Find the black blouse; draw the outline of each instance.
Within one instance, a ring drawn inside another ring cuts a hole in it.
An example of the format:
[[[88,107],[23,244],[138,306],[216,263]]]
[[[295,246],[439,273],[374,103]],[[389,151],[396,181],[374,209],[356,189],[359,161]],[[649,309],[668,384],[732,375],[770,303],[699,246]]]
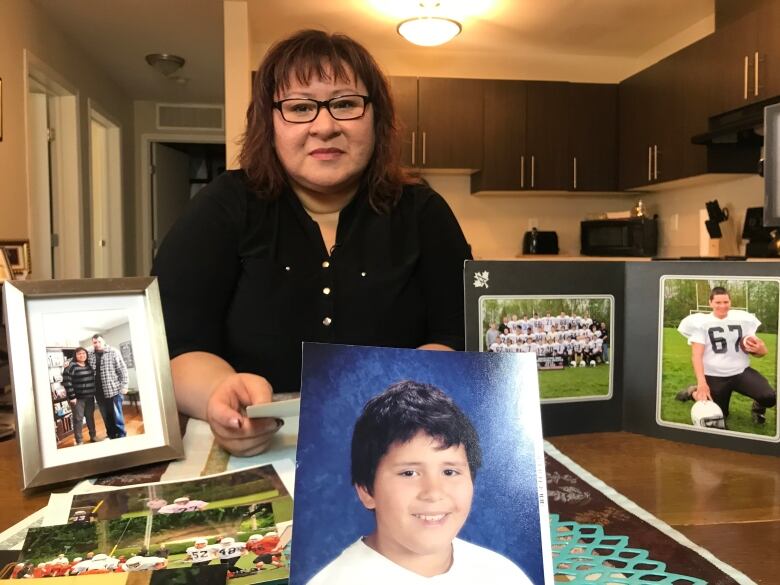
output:
[[[229,171],[200,192],[165,239],[154,262],[153,273],[158,276],[170,356],[199,350],[220,355],[238,371],[263,375],[277,392],[296,391],[300,383],[301,341],[412,348],[427,343],[439,343],[461,350],[464,344],[463,262],[471,258],[470,249],[454,216],[442,197],[424,185],[406,186],[398,204],[389,215],[379,215],[369,206],[367,196],[362,191],[340,212],[335,245],[329,255],[317,226],[291,191],[276,200],[263,200],[247,187],[243,171]]]

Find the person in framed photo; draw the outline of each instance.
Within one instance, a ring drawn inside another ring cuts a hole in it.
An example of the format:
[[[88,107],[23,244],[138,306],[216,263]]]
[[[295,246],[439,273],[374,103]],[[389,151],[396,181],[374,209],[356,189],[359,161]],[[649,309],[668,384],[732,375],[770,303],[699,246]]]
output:
[[[424,583],[434,576],[453,584],[480,583],[530,585],[531,581],[517,565],[498,553],[458,538],[459,533],[471,511],[475,479],[482,462],[479,438],[471,421],[449,396],[433,385],[406,380],[391,385],[366,404],[354,427],[351,449],[351,468],[352,482],[362,505],[375,513],[375,531],[358,539],[308,581],[308,585],[373,585]]]
[[[713,400],[720,408],[724,419],[728,417],[732,391],[737,392],[753,399],[752,418],[754,423],[765,424],[765,411],[776,405],[776,392],[765,377],[750,366],[750,356],[762,357],[767,354],[766,344],[755,334],[761,323],[755,315],[746,311],[731,309],[731,298],[726,288],[717,286],[711,289],[709,296],[710,313],[693,313],[681,320],[678,331],[686,337],[691,348],[691,360],[697,384],[679,392],[676,399],[684,401],[690,399],[697,401]]]
[[[369,51],[348,36],[305,29],[271,46],[255,75],[238,170],[227,172],[201,191],[163,241],[152,268],[159,281],[177,405],[183,413],[208,421],[219,444],[233,454],[252,455],[265,450],[283,421],[270,418],[248,418],[243,411],[247,405],[271,401],[272,393],[299,390],[302,340],[368,346],[461,350],[464,346],[463,262],[472,256],[460,226],[445,200],[422,181],[402,169],[397,118],[388,81]]]
[[[94,415],[95,409],[95,372],[89,364],[87,348],[77,347],[74,353],[74,358],[63,371],[62,382],[67,392],[67,397],[70,403],[73,414],[73,425],[74,435],[76,446],[83,443],[83,421],[86,420],[90,442],[95,442],[97,438]]]
[[[114,439],[125,437],[126,433],[123,411],[123,397],[127,393],[129,377],[127,368],[119,350],[108,345],[100,334],[94,334],[92,338],[93,347],[88,356],[89,364],[95,375],[96,392],[95,393],[105,424],[108,437]]]

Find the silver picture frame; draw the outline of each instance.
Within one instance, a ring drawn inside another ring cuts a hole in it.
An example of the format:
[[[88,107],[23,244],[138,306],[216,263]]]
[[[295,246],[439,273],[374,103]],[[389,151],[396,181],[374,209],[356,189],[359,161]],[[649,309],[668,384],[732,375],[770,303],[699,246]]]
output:
[[[150,277],[32,281],[7,281],[3,286],[4,306],[17,432],[22,468],[22,489],[28,489],[150,463],[181,458],[184,454],[174,393],[157,279]],[[133,434],[109,440],[76,443],[75,432],[71,431],[74,444],[63,447],[61,428],[52,379],[58,382],[56,374],[52,375],[51,345],[86,346],[94,327],[71,332],[73,323],[88,325],[108,315],[119,316],[123,333],[132,340],[134,368],[127,387],[133,384],[134,409],[142,416]],[[69,338],[80,341],[50,341]]]

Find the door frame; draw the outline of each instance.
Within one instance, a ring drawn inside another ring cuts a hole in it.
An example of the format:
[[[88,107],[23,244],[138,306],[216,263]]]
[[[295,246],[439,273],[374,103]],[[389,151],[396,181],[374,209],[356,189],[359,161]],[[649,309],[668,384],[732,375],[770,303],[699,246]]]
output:
[[[153,241],[151,187],[151,159],[150,152],[152,142],[167,143],[171,142],[225,144],[225,139],[223,135],[219,135],[158,133],[145,133],[141,135],[140,154],[141,197],[139,201],[137,233],[139,234],[138,243],[138,266],[140,274],[149,274],[152,266]]]
[[[104,276],[115,277],[120,277],[124,275],[124,243],[122,183],[122,125],[94,100],[90,98],[87,101],[87,110],[90,127],[87,137],[89,159],[91,230],[90,237],[84,239],[88,242],[92,264],[92,274],[95,275],[96,239],[94,216],[94,191],[92,183],[93,172],[92,163],[92,145],[91,124],[93,120],[106,129],[108,150],[106,154],[107,178],[107,199],[108,208],[111,212],[108,217],[108,228],[111,238],[118,243],[109,247],[109,274]]]
[[[51,266],[55,267],[57,278],[78,278],[83,276],[83,255],[84,251],[81,149],[81,133],[78,89],[55,70],[28,50],[23,49],[23,59],[26,179],[26,187],[28,202],[28,229],[32,262],[32,277],[36,279],[49,279],[55,276]],[[51,195],[44,197],[40,191],[34,192],[35,184],[30,119],[31,109],[29,95],[34,86],[40,87],[51,101],[49,126],[55,131],[55,138],[50,147],[50,175]],[[52,233],[59,235],[58,246],[52,247]]]

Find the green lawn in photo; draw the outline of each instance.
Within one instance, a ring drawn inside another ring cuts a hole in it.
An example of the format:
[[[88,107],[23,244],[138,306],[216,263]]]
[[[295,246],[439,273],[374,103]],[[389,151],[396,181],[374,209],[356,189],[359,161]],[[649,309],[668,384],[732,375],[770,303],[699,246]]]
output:
[[[691,363],[691,350],[685,338],[674,328],[666,327],[663,331],[663,351],[661,401],[661,417],[662,421],[692,425],[690,413],[693,401],[682,402],[675,400],[676,393],[696,382]],[[751,417],[752,400],[740,394],[733,392],[730,404],[730,413],[726,421],[728,430],[774,437],[777,429],[777,408],[767,410],[765,425],[759,425],[752,422]],[[771,386],[776,389],[777,381],[777,335],[759,332],[758,336],[766,343],[768,354],[762,358],[751,357],[750,365],[768,379]]]
[[[235,577],[229,580],[230,585],[249,585],[255,583],[266,583],[289,578],[289,568],[286,566],[279,568],[267,568],[251,575],[240,577]],[[177,554],[175,555],[170,555],[168,567],[173,569],[192,566],[186,559],[186,554]],[[254,567],[253,561],[255,557],[254,553],[249,552],[237,560],[236,566],[243,570],[248,571]],[[213,560],[210,564],[219,564],[219,560]]]
[[[279,497],[279,490],[269,490],[269,491],[245,495],[243,496],[214,501],[210,501],[206,507],[202,511],[231,507],[242,506],[265,502],[275,498]],[[149,509],[124,513],[121,518],[129,518],[145,516],[149,515]]]
[[[540,399],[565,398],[577,398],[605,396],[609,395],[610,381],[610,364],[599,364],[595,367],[569,367],[559,370],[539,370]]]

